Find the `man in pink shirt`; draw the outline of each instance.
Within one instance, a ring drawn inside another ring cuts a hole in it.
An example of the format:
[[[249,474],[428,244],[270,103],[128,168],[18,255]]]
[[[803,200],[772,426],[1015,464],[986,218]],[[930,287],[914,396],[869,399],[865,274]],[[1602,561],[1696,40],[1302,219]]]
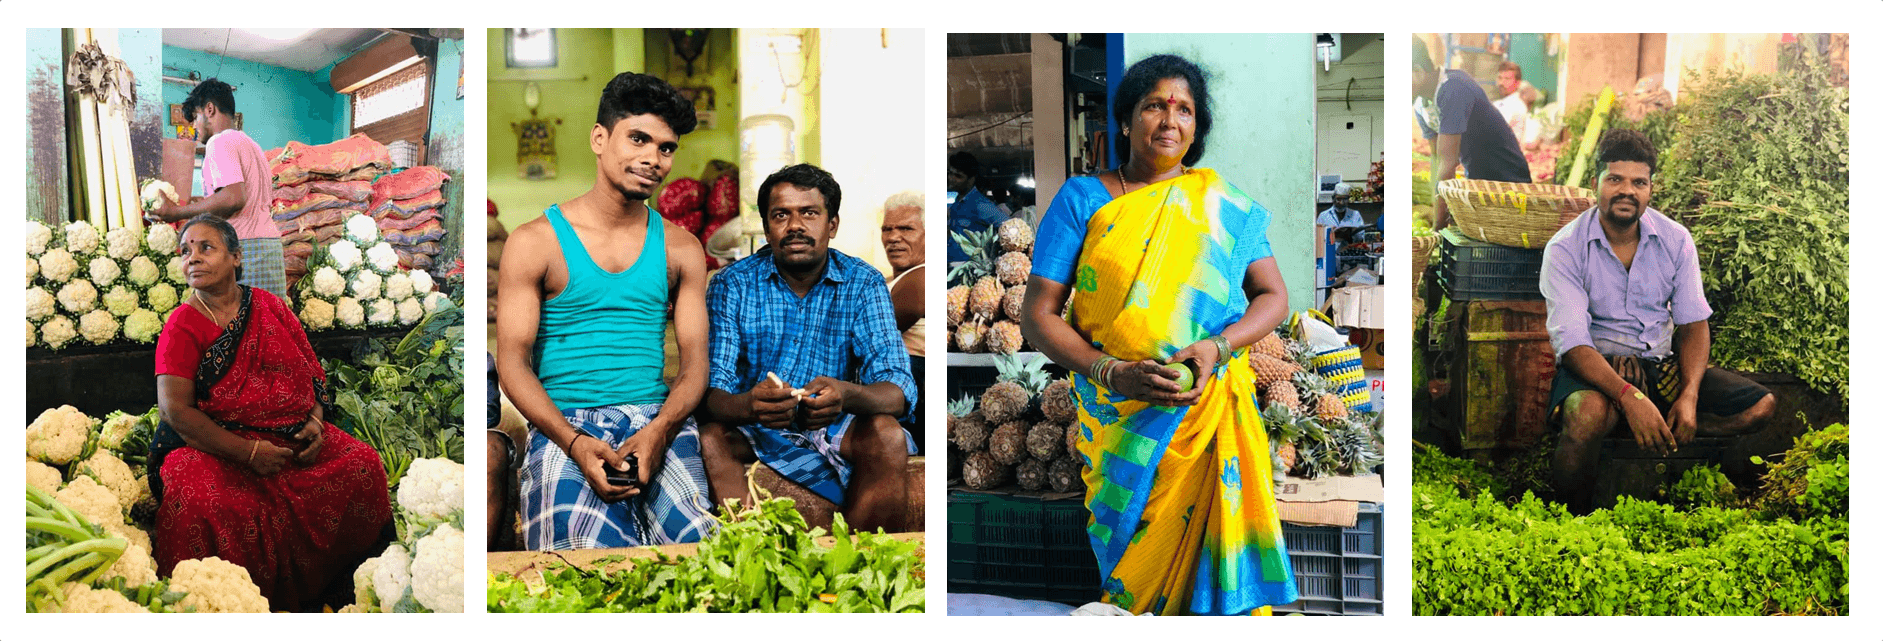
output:
[[[237,231],[240,241],[240,284],[262,289],[284,299],[287,295],[283,247],[278,230],[271,217],[272,174],[262,148],[246,134],[234,127],[235,106],[232,86],[211,77],[191,90],[182,107],[184,117],[192,122],[197,140],[207,145],[202,171],[202,184],[207,195],[184,205],[165,203],[147,214],[148,218],[163,222],[183,221],[200,214],[210,214],[226,219]]]

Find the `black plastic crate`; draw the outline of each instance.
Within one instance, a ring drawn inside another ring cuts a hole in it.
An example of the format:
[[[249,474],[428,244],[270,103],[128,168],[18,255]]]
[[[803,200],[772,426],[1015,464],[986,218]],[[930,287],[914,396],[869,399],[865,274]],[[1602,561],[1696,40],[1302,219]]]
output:
[[[1274,607],[1273,612],[1338,615],[1382,615],[1382,561],[1383,551],[1382,506],[1375,503],[1361,503],[1355,528],[1301,526],[1283,523],[1283,534],[1295,575],[1299,597],[1295,602]]]
[[[1047,500],[1033,497],[951,491],[948,503],[948,591],[974,593],[1084,605],[1100,598],[1098,567],[1085,529],[1088,515],[1080,499]]]
[[[1509,247],[1470,239],[1448,228],[1439,235],[1440,252],[1437,279],[1447,298],[1454,300],[1538,300],[1542,298],[1539,282],[1543,250]]]

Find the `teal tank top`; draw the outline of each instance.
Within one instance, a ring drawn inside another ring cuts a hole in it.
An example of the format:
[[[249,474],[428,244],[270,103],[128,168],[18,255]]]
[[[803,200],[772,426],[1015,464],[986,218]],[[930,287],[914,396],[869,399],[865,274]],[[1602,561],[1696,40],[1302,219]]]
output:
[[[538,377],[552,401],[562,410],[629,404],[664,403],[669,390],[662,378],[665,357],[664,340],[669,296],[662,218],[649,207],[647,232],[642,252],[631,266],[618,274],[605,271],[595,263],[557,205],[544,211],[555,232],[568,273],[568,283],[560,293],[542,304],[534,354]]]

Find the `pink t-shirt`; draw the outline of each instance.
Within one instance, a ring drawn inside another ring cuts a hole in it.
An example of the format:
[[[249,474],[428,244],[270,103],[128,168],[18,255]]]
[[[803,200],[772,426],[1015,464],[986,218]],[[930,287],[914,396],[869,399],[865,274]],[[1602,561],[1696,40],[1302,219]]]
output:
[[[221,187],[241,182],[247,194],[246,205],[242,211],[228,219],[240,238],[278,238],[280,234],[271,217],[271,204],[273,188],[272,174],[261,147],[246,134],[238,130],[230,129],[217,134],[208,141],[202,172],[202,181],[206,194],[213,194]]]

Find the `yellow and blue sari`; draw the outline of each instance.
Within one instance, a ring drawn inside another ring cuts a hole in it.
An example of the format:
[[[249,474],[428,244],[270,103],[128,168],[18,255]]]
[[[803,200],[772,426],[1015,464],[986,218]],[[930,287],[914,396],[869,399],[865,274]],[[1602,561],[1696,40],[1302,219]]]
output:
[[[1105,601],[1138,614],[1268,614],[1268,606],[1295,601],[1297,592],[1274,504],[1270,451],[1256,404],[1255,380],[1244,349],[1218,366],[1195,407],[1161,407],[1117,395],[1080,373],[1073,378],[1079,408],[1078,449],[1085,460],[1090,540],[1100,565]],[[1166,359],[1188,345],[1218,333],[1242,316],[1249,302],[1241,284],[1249,264],[1271,254],[1265,235],[1269,212],[1208,169],[1197,169],[1104,203],[1090,185],[1074,185],[1053,208],[1077,208],[1081,198],[1093,206],[1076,260],[1070,321],[1096,348],[1123,360]],[[1051,210],[1042,224],[1042,243],[1051,229],[1060,224]]]

